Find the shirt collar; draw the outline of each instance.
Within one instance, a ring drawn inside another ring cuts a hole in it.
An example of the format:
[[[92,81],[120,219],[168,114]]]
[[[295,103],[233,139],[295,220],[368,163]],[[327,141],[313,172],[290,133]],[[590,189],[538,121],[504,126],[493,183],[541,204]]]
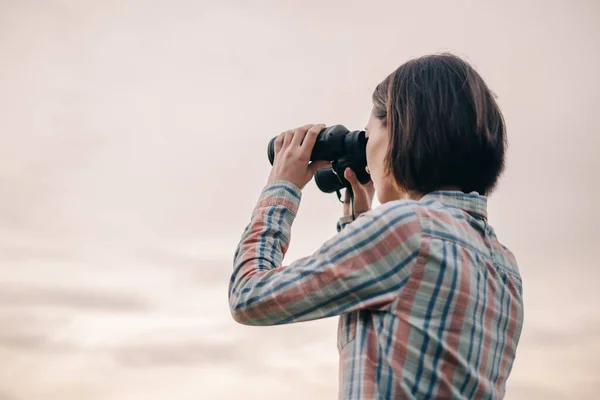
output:
[[[487,220],[487,197],[481,195],[475,191],[468,193],[457,191],[435,191],[429,193],[422,197],[421,202],[432,200],[436,200],[448,205],[459,208],[470,214],[477,214]]]

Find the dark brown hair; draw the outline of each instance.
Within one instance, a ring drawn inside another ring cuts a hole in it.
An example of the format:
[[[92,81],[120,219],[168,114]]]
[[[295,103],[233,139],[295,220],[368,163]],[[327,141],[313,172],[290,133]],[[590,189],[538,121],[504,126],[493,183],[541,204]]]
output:
[[[494,96],[481,77],[467,62],[451,54],[427,56],[411,60],[401,66],[378,85],[373,94],[375,116],[389,132],[389,151],[385,162],[400,187],[408,192],[426,193],[446,187],[456,187],[467,193],[474,191],[486,196],[493,190],[503,170],[506,144],[505,123]]]

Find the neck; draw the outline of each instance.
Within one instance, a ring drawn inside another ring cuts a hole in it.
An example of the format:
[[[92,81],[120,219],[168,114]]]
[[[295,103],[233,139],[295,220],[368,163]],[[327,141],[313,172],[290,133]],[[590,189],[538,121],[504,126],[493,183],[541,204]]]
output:
[[[408,199],[417,201],[421,200],[426,193],[419,192],[415,191],[406,191],[399,189],[395,189],[395,190],[383,196],[382,202],[387,202],[391,201],[404,199],[404,200]],[[454,186],[441,186],[433,191],[461,191],[460,187]]]

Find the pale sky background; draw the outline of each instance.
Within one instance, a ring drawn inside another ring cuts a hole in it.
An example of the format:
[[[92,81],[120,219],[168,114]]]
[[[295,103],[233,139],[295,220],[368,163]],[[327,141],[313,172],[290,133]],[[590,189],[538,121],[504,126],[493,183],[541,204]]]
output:
[[[282,131],[308,123],[343,124],[352,129],[364,128],[370,111],[372,90],[387,74],[412,57],[449,50],[471,62],[495,92],[506,119],[510,144],[505,175],[489,202],[490,220],[501,240],[517,255],[524,281],[525,323],[506,399],[597,399],[600,394],[600,264],[598,257],[600,145],[600,1],[338,1],[46,0],[0,0],[0,400],[335,399],[338,385],[335,318],[280,327],[253,328],[236,324],[229,315],[227,292],[234,250],[270,170],[265,150],[269,139]],[[286,262],[309,253],[334,234],[341,207],[334,195],[322,194],[312,181],[306,188]]]

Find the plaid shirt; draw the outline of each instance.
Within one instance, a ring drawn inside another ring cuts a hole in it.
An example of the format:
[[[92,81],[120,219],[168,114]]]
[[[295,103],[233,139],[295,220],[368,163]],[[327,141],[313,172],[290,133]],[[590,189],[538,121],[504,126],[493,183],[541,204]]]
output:
[[[474,192],[439,191],[427,194],[420,201],[400,200],[387,203],[360,215],[353,221],[347,217],[337,222],[338,233],[311,255],[283,267],[282,262],[290,241],[290,230],[300,203],[301,193],[297,186],[287,181],[277,181],[265,187],[236,251],[229,291],[230,307],[235,320],[246,325],[277,325],[338,316],[338,348],[340,356],[340,399],[349,399],[504,398],[506,379],[511,371],[523,322],[522,285],[515,258],[497,239],[486,218],[487,199]]]

